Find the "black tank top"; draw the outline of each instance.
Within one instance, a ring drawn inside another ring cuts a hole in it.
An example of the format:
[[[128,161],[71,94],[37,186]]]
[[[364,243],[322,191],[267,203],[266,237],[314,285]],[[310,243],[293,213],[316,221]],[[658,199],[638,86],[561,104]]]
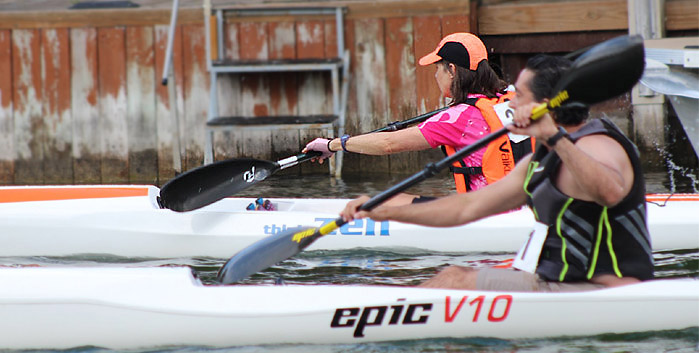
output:
[[[619,277],[628,276],[644,280],[653,278],[653,262],[650,237],[646,221],[645,185],[637,147],[623,135],[614,124],[605,119],[594,119],[570,136],[573,142],[584,136],[595,134],[605,134],[619,142],[627,152],[632,164],[634,175],[633,187],[627,196],[617,205],[610,208],[591,202],[574,199],[569,197],[556,188],[553,179],[557,173],[561,161],[557,154],[543,146],[536,151],[529,165],[524,187],[528,195],[528,202],[538,221],[549,226],[536,272],[542,278],[551,281],[584,281],[601,274],[612,274]]]

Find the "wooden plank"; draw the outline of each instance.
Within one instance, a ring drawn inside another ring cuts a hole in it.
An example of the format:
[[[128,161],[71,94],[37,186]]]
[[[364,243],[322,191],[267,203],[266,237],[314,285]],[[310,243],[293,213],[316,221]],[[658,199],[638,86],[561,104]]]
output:
[[[548,53],[557,53],[574,51],[625,34],[623,31],[594,31],[596,32],[576,33],[545,33],[524,35],[504,35],[490,36],[484,35],[480,37],[488,49],[490,54]]]
[[[332,97],[329,72],[308,72],[299,74],[298,83],[298,115],[325,114],[333,114]],[[321,20],[304,20],[296,23],[296,39],[297,57],[302,59],[319,58],[324,58],[326,54],[325,47],[325,22]],[[334,133],[317,129],[299,131],[302,146],[317,137],[332,137]],[[305,174],[328,173],[328,164],[305,163],[299,170]]]
[[[270,88],[269,75],[261,74],[246,74],[241,76],[241,113],[245,116],[265,116],[270,114]],[[240,59],[252,59],[265,60],[269,59],[269,45],[268,41],[269,35],[267,23],[249,22],[240,23]],[[270,131],[246,131],[242,143],[242,156],[260,159],[271,159],[271,150],[272,136]]]
[[[45,138],[45,127],[42,115],[42,100],[41,61],[40,48],[41,36],[39,30],[14,30],[12,35],[13,90],[14,112],[14,129],[16,154],[15,169],[15,183],[28,184],[40,184],[44,183],[43,166],[43,149]]]
[[[209,28],[209,48],[210,60],[215,61],[222,59],[218,57],[219,48],[218,47],[218,40],[217,35],[218,37],[217,19],[216,15],[208,16]]]
[[[480,35],[480,33],[478,23],[479,22],[478,18],[479,12],[478,10],[479,6],[479,2],[475,1],[471,1],[473,2],[470,2],[470,6],[468,18],[469,18],[469,30],[467,31],[476,35]]]
[[[172,56],[175,81],[167,84],[175,84],[176,106],[171,108],[168,91],[169,87],[161,84],[168,38],[168,26],[157,24],[154,28],[155,32],[155,71],[158,82],[155,87],[157,140],[158,178],[161,184],[176,176],[173,164],[173,147],[178,133],[182,141],[183,131],[184,98],[183,89],[184,81],[183,66],[182,27],[177,25],[173,40]],[[172,109],[176,109],[180,124],[180,131],[175,132],[175,121]],[[184,166],[184,157],[179,162]],[[180,157],[184,156],[182,151]]]
[[[106,9],[44,11],[17,11],[0,12],[0,28],[43,28],[139,26],[170,23],[171,7],[164,8]],[[347,15],[348,19],[363,18],[373,18],[400,17],[429,14],[436,15],[455,13],[468,13],[469,0],[386,0],[378,2],[374,0],[361,1],[349,0],[347,1],[324,1],[322,6],[344,6],[348,8]],[[181,6],[178,13],[178,24],[184,25],[203,24],[201,6],[192,7]],[[273,22],[292,19],[288,16],[260,16],[255,18],[243,18],[229,17],[228,21],[247,22],[251,21],[264,22]],[[253,8],[279,7],[280,3],[270,3],[251,2],[246,4],[238,4],[227,8]],[[318,7],[318,1],[309,1],[292,3],[286,2],[281,3],[285,7]],[[305,19],[321,19],[316,16],[310,16]]]
[[[48,184],[73,184],[72,135],[71,102],[71,71],[66,69],[70,66],[70,38],[68,29],[62,28],[60,29],[43,29],[41,39],[42,51],[44,91],[43,96],[43,117],[46,127],[46,141],[44,147],[44,181]]]
[[[435,65],[421,66],[417,64],[416,69],[417,105],[418,110],[417,113],[421,114],[436,109],[445,105],[438,87],[436,84],[434,76],[436,70]],[[414,44],[415,56],[416,62],[425,55],[433,51],[442,38],[440,18],[433,16],[423,16],[413,18],[414,32]]]
[[[529,4],[503,4],[483,6],[479,8],[478,19],[479,33],[488,35],[507,34],[580,31],[611,30],[628,29],[627,0],[610,0],[608,1],[590,1],[556,2]]]
[[[356,53],[356,66],[354,71],[357,83],[356,87],[357,103],[357,131],[367,131],[387,124],[389,120],[387,115],[388,109],[388,96],[386,84],[386,58],[384,38],[384,19],[362,19],[355,21],[355,35],[356,40],[354,49]],[[389,169],[388,156],[363,156],[360,160],[360,167],[363,172],[387,172]]]
[[[416,63],[417,114],[421,114],[444,106],[448,103],[442,95],[435,81],[435,77],[436,65],[421,66]],[[425,55],[433,51],[444,35],[441,29],[441,18],[434,16],[413,17],[414,33],[414,42],[415,58],[416,62]],[[437,160],[441,155],[438,149],[420,153],[418,157],[418,166],[423,166],[428,163]]]
[[[371,1],[347,2],[348,10],[347,18],[383,18],[430,15],[441,15],[459,13],[467,14],[469,11],[469,0],[387,0],[379,2]]]
[[[0,81],[0,184],[14,184],[14,161],[15,157],[14,136],[13,111],[12,60],[12,35],[10,30],[0,30],[0,77],[5,78]]]
[[[237,74],[218,75],[217,83],[218,97],[218,108],[220,116],[242,116],[240,104],[241,98],[241,76]],[[214,135],[214,156],[215,160],[219,160],[239,157],[242,153],[243,132],[239,131],[229,131],[217,132]],[[224,28],[224,56],[228,59],[240,59],[239,23],[226,23]]]
[[[168,24],[171,16],[171,8],[165,9],[149,9],[139,8],[137,9],[108,9],[51,11],[14,11],[0,12],[0,28],[18,29],[23,28],[70,28],[93,27],[136,26],[159,24]],[[178,24],[186,24],[203,23],[201,8],[193,8],[180,8],[178,12]]]
[[[389,91],[389,97],[388,114],[391,121],[403,120],[415,116],[417,112],[417,108],[415,104],[417,100],[417,93],[415,89],[416,83],[416,59],[414,54],[413,23],[410,18],[392,18],[386,20],[386,73],[388,81]]]
[[[205,130],[206,116],[209,104],[209,77],[206,67],[205,36],[203,25],[187,25],[182,27],[183,33],[184,69],[184,113],[183,126],[186,133],[182,135],[185,148],[185,168],[188,170],[202,165],[204,157]]]
[[[129,177],[128,154],[128,131],[127,120],[126,79],[125,29],[121,27],[100,27],[97,31],[99,97],[100,129],[102,133],[101,145],[102,151],[101,178],[103,183],[127,183]]]
[[[71,42],[71,99],[73,130],[73,162],[74,178],[76,183],[101,183],[101,149],[102,133],[100,125],[100,113],[98,103],[97,32],[96,28],[76,28],[70,30]]]
[[[324,52],[325,50],[324,57],[327,58],[331,58],[338,57],[338,51],[337,33],[336,22],[334,18],[333,19],[324,21]]]
[[[335,7],[339,6],[347,8],[346,19],[358,19],[405,17],[427,15],[440,15],[469,12],[469,0],[367,0],[363,1],[351,0],[343,1],[322,1],[322,7]],[[319,1],[291,2],[286,1],[282,2],[254,2],[233,4],[221,7],[227,9],[247,9],[252,8],[259,9],[284,7],[285,8],[308,7],[319,7]],[[265,22],[291,20],[291,15],[244,16],[246,17],[232,15],[228,18],[233,21],[260,21]],[[318,20],[325,16],[315,15],[302,16],[302,20]]]
[[[294,115],[298,114],[298,93],[296,87],[297,77],[297,73],[282,73],[270,74],[270,105],[271,115]],[[292,22],[284,22],[280,23],[269,23],[269,59],[292,59],[297,58],[295,24]]]
[[[478,16],[481,25],[485,24],[485,34],[512,33],[513,27],[508,21],[498,22],[502,18],[506,18],[513,14],[527,17],[513,16],[518,28],[516,33],[528,33],[525,18],[530,18],[531,14],[518,14],[519,8],[529,10],[533,7],[539,7],[540,15],[530,23],[537,30],[532,32],[546,32],[540,18],[548,17],[552,21],[560,22],[559,26],[570,26],[565,23],[571,18],[580,31],[595,30],[626,29],[627,22],[621,20],[626,17],[625,0],[607,0],[605,1],[574,1],[566,3],[557,1],[552,1],[533,4],[505,4],[483,5],[480,9],[487,12]],[[137,26],[169,23],[171,13],[169,8],[155,9],[138,8],[140,9],[126,9],[66,11],[14,11],[0,12],[0,29],[35,28],[50,28],[112,26],[122,25],[129,26]],[[347,19],[403,17],[410,16],[464,14],[469,13],[469,0],[395,0],[386,2],[366,1],[339,1],[323,2],[323,6],[348,6]],[[697,29],[697,2],[693,0],[667,0],[666,5],[666,22],[668,30]],[[200,7],[180,8],[178,15],[178,24],[199,24],[204,21]],[[249,21],[268,22],[293,20],[288,16],[263,16],[255,18],[228,17],[229,22]],[[562,6],[579,7],[586,17],[570,17],[570,12],[561,13],[564,17],[558,17],[557,9]],[[239,7],[270,7],[279,6],[278,3],[255,3],[237,5]],[[284,6],[318,6],[316,2],[301,2],[299,3],[284,3]],[[499,7],[508,7],[505,13],[498,15]],[[624,7],[623,12],[613,13],[608,11],[618,11]],[[322,19],[316,16],[306,19]],[[551,22],[544,26],[552,26]]]
[[[303,99],[299,102],[309,114],[313,112],[320,113],[333,114],[333,104],[332,83],[331,74],[328,72],[318,73],[306,74],[301,89],[306,89],[303,93]],[[306,54],[309,55],[318,55],[319,57],[332,58],[338,57],[337,48],[338,43],[337,36],[336,22],[334,16],[330,19],[325,19],[322,24],[323,28],[323,54]],[[309,142],[318,137],[337,137],[338,129],[337,127],[330,131],[317,129],[305,130],[300,131],[300,150]],[[310,163],[302,164],[298,170],[303,174],[321,174],[328,173],[330,165],[335,163],[334,158],[329,161],[324,162],[324,164]],[[315,85],[308,82],[315,79]],[[304,22],[308,24],[313,22]]]
[[[349,84],[346,121],[345,124],[345,134],[355,135],[365,132],[359,128],[357,123],[358,119],[357,100],[357,78],[354,74],[358,68],[356,64],[357,58],[356,52],[354,49],[356,45],[355,34],[355,20],[346,19],[344,24],[345,42],[345,47],[350,51],[350,74],[351,78]],[[360,169],[360,154],[350,153],[345,153],[343,161],[343,174],[357,173]]]
[[[303,74],[281,72],[270,75],[270,103],[271,115],[287,115],[291,116],[298,115],[298,95],[297,84],[299,76]],[[269,34],[269,59],[297,59],[295,22],[289,21],[281,22],[268,24]],[[271,155],[275,160],[299,153],[300,149],[299,130],[278,130],[272,131],[271,150]],[[289,174],[296,175],[300,173],[300,168],[290,168],[280,171],[280,175]]]
[[[324,47],[324,40],[325,38],[324,33],[325,27],[323,21],[305,21],[296,23],[297,51],[297,57],[300,59],[324,58],[325,54]]]
[[[129,179],[130,183],[147,184],[158,183],[157,128],[155,100],[156,75],[155,70],[154,34],[153,27],[140,26],[126,28],[126,60],[127,108]]]
[[[471,32],[471,27],[470,18],[468,13],[464,14],[452,15],[445,15],[441,17],[441,24],[443,36],[453,33],[462,32]]]
[[[386,46],[386,71],[389,90],[388,89],[389,100],[388,111],[389,121],[396,121],[403,120],[417,115],[417,105],[416,78],[415,71],[416,61],[414,53],[413,23],[411,18],[396,18],[386,19]],[[419,170],[417,152],[409,152],[392,155],[389,159],[392,172],[409,172]]]
[[[669,0],[665,2],[666,30],[690,30],[699,29],[699,2],[695,0],[677,0],[671,1]]]

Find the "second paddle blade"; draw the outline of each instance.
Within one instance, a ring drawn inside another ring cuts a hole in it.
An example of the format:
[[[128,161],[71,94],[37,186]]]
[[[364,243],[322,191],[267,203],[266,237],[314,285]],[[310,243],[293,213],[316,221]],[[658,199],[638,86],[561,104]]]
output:
[[[214,163],[190,170],[172,179],[161,188],[159,199],[161,207],[180,212],[193,210],[207,205],[245,189],[265,179],[280,167],[277,163],[263,160],[251,159],[232,159]]]
[[[644,69],[644,48],[642,36],[620,36],[594,46],[576,59],[570,70],[571,74],[565,75],[556,85],[554,92],[566,90],[571,98],[570,102],[580,102],[590,105],[615,97],[628,91],[639,81]]]
[[[219,282],[223,284],[231,284],[240,281],[281,261],[295,255],[312,242],[310,238],[306,237],[299,239],[299,234],[308,234],[313,235],[318,228],[310,227],[291,228],[258,241],[250,246],[242,250],[228,260],[220,270],[217,277]]]

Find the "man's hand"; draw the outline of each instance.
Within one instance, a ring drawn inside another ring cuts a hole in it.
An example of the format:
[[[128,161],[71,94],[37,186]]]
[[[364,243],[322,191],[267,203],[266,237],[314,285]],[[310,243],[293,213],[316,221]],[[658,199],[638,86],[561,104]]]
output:
[[[532,111],[534,108],[540,105],[540,103],[531,102],[515,108],[515,114],[513,120],[513,124],[507,126],[509,131],[516,134],[527,135],[537,138],[541,141],[545,141],[549,138],[557,133],[558,129],[551,115],[548,113],[536,120],[531,120]]]
[[[386,219],[381,216],[380,212],[381,206],[377,207],[374,211],[359,211],[359,207],[370,199],[370,197],[366,195],[363,195],[349,202],[345,207],[343,211],[341,211],[340,216],[347,222],[351,221],[355,219],[371,218],[377,221],[382,221]]]

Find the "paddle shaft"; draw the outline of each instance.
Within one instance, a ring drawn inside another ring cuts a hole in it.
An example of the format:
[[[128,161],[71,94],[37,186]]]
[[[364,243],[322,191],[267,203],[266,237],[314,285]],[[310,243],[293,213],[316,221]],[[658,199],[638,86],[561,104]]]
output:
[[[280,160],[275,163],[279,166],[279,170],[294,166],[298,164],[319,156],[323,153],[319,151],[310,151],[305,153],[300,153],[294,156],[288,157]]]
[[[373,130],[369,133],[380,132],[388,132],[400,130],[417,123],[421,123],[434,115],[447,109],[451,107],[447,106],[420,115],[412,118],[401,121],[397,121],[389,124],[384,127]]]
[[[178,212],[191,211],[205,206],[250,187],[256,183],[265,179],[280,170],[294,166],[322,155],[320,151],[310,151],[285,158],[275,162],[251,159],[232,159],[203,166],[176,176],[161,188],[159,198],[159,204],[161,208],[167,208]],[[371,132],[394,131],[402,129],[410,125],[424,121],[433,115],[448,108],[444,107],[406,120],[394,122]]]

